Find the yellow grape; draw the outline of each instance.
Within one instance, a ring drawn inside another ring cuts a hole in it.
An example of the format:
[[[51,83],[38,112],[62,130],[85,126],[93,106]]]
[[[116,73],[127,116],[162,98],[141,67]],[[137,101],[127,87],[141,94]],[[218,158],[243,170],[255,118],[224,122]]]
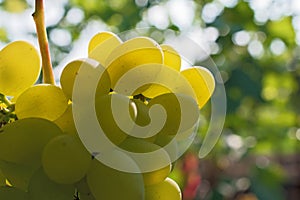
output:
[[[77,182],[84,177],[90,165],[92,157],[77,137],[69,135],[61,135],[52,139],[45,147],[43,151],[42,158],[42,162],[43,168],[45,172],[51,180],[61,184],[72,184]]]
[[[104,66],[106,60],[110,53],[117,47],[122,43],[121,39],[116,35],[114,33],[108,32],[101,32],[97,34],[90,40],[88,48],[88,53],[89,53],[88,57],[96,60],[101,64]]]
[[[119,199],[126,200],[144,200],[144,191],[143,178],[141,174],[137,173],[128,173],[119,171],[115,169],[109,167],[103,164],[97,160],[93,160],[90,168],[87,174],[87,181],[91,191],[94,196],[96,200],[103,200],[101,199],[110,200],[115,200]],[[121,162],[125,162],[123,163],[134,166],[135,165],[134,161],[124,155]]]
[[[168,66],[178,71],[180,70],[181,66],[181,57],[178,53],[172,46],[164,44],[163,44],[161,45],[160,45],[163,51],[164,55],[164,65]]]
[[[157,160],[153,159],[152,163],[153,162],[161,162],[160,159],[164,159],[165,161],[169,163],[169,165],[165,166],[165,167],[148,172],[144,172],[143,174],[144,182],[145,185],[149,185],[156,184],[162,181],[168,176],[170,172],[171,166],[170,158],[166,152],[164,150],[165,154],[160,156],[162,157],[156,159],[159,159]],[[144,140],[133,138],[127,138],[120,146],[120,147],[127,151],[137,153],[147,153],[152,152],[161,148],[161,147],[155,144],[148,142]]]
[[[58,118],[54,121],[55,124],[59,126],[64,133],[68,134],[73,135],[77,134],[77,131],[74,122],[72,110],[72,104],[69,104],[65,112]]]
[[[13,185],[13,187],[15,187],[24,191],[27,191],[29,182],[33,174],[35,169],[34,169],[31,167],[26,166],[9,162],[3,161],[1,159],[0,164],[0,170],[1,168],[4,175],[11,185]]]
[[[163,54],[161,49],[159,45],[153,40],[149,38],[143,37],[138,37],[129,40],[123,43],[113,50],[106,60],[105,66],[108,70],[111,80],[113,89],[120,78],[130,70],[134,68],[143,64],[156,63],[163,64]],[[141,74],[136,74],[136,76],[141,76]]]
[[[1,165],[0,168],[0,186],[5,186],[6,184],[6,178],[1,169]]]
[[[85,195],[87,194],[80,194],[80,200],[96,200],[94,196],[91,194]]]
[[[167,93],[154,98],[149,102],[148,106],[152,106],[156,104],[163,106],[166,111],[167,117],[166,123],[163,128],[158,134],[174,135],[178,134],[179,135],[183,134],[184,132],[193,128],[198,124],[199,118],[199,110],[196,101],[190,96],[182,94]]]
[[[133,104],[129,104],[130,100],[127,96],[122,95],[118,94],[109,94],[111,95],[107,95],[99,96],[96,100],[95,105],[97,117],[100,125],[105,134],[111,142],[112,142],[117,145],[124,141],[127,136],[126,132],[120,128],[116,122],[116,117],[122,122],[120,123],[124,125],[128,124],[129,117],[132,117],[132,121],[134,118],[134,109]],[[129,109],[131,116],[127,116],[126,113],[120,112],[115,114],[115,116],[114,117],[113,112],[111,104],[112,100],[112,97],[115,97],[117,103],[113,105],[117,109],[115,110],[120,111],[123,105],[127,105],[126,109]]]
[[[172,47],[168,45],[164,44],[160,45],[163,51],[163,56],[164,60],[163,62],[164,66],[170,67],[171,68],[179,72],[181,65],[181,58],[177,51]],[[155,98],[153,97],[157,96],[161,94],[168,93],[171,91],[169,89],[161,85],[155,84],[151,84],[151,85],[147,90],[143,92],[143,95],[150,98]],[[166,78],[171,75],[170,73],[166,73],[166,76],[163,78]],[[162,74],[161,72],[159,76],[162,76],[163,72]]]
[[[154,98],[149,101],[148,106],[150,107],[156,104],[163,106],[163,109],[165,109],[167,118],[163,128],[160,130],[158,134],[162,134],[162,133],[170,135],[174,135],[178,132],[180,124],[181,118],[181,112],[180,103],[178,100],[176,95],[172,93],[165,93],[167,94],[160,95]]]
[[[52,122],[45,119],[37,118],[27,118],[25,119],[21,119],[14,122],[6,125],[0,129],[0,159],[10,162],[36,167],[41,165],[41,157],[42,151],[45,145],[54,137],[58,135],[63,134],[59,127]]]
[[[68,104],[68,100],[64,94],[62,89],[56,86],[47,84],[39,84],[29,88],[20,95],[17,100],[15,106],[15,111],[19,119],[27,118],[32,117],[43,118],[52,121],[56,119],[64,113],[67,108]]]
[[[88,186],[86,175],[85,177],[81,179],[81,180],[76,183],[75,182],[75,186],[80,195],[80,199],[83,200],[93,200],[95,199],[90,190],[89,185]]]
[[[163,94],[168,93],[180,93],[189,95],[193,96],[193,90],[188,82],[185,77],[181,75],[181,73],[177,70],[166,65],[161,64],[161,65],[156,64],[156,65],[152,64],[151,66],[147,66],[147,68],[144,67],[143,71],[147,71],[147,75],[150,76],[150,75],[155,77],[154,81],[156,81],[148,87],[145,91],[142,91],[142,94],[146,97],[151,99]]]
[[[202,108],[206,103],[209,99],[213,93],[215,86],[215,82],[214,77],[211,72],[207,69],[206,68],[197,66],[197,67],[190,68],[182,71],[181,74],[188,80],[196,95],[199,108]]]
[[[180,189],[177,183],[173,180],[169,178],[166,178],[164,181],[154,185],[148,186],[145,187],[145,200],[181,200],[182,198],[181,190]]]
[[[171,160],[172,164],[172,168],[174,167],[173,163],[178,159],[179,155],[179,149],[178,144],[176,140],[172,140],[174,139],[174,136],[171,135],[159,134],[154,142],[156,144],[165,149],[169,156]]]
[[[106,70],[94,60],[90,59],[78,59],[80,60],[75,60],[67,64],[63,70],[61,76],[60,81],[62,89],[67,97],[72,100],[73,89],[76,77],[79,73],[86,73],[84,74],[87,79],[86,81],[90,81],[89,78],[89,73],[95,73],[97,69],[98,70],[101,70],[103,73],[101,77],[99,80],[96,91],[96,94],[102,95],[103,94],[108,94],[110,91],[111,86],[110,79],[110,78]],[[88,71],[86,70],[84,72],[79,69],[84,66],[84,69],[88,69]]]
[[[37,80],[39,76],[41,68],[41,64],[39,55],[35,47],[28,43],[24,41],[16,41],[11,43],[5,47],[0,51],[0,93],[10,96],[17,96],[21,93],[26,89],[34,84]]]
[[[6,200],[32,200],[28,198],[30,197],[29,196],[28,193],[25,192],[16,188],[7,186],[3,186],[1,187],[0,188],[0,195],[1,199]]]
[[[151,123],[151,119],[149,115],[149,108],[145,103],[138,99],[133,99],[132,102],[133,100],[137,113],[135,120],[135,123],[140,126],[145,126]],[[135,136],[133,137],[141,138],[145,139],[147,141],[152,142],[155,140],[156,136],[157,135],[145,137],[148,133],[149,131],[139,135],[144,136],[142,137],[137,137],[139,136],[134,134],[138,134],[139,133],[134,133],[136,132],[134,128],[133,127],[132,134]]]
[[[40,169],[35,172],[30,181],[28,192],[29,194],[30,200],[70,200],[72,199],[74,194],[75,188],[73,185],[63,184],[59,184],[54,182],[49,179],[42,169],[41,167]]]

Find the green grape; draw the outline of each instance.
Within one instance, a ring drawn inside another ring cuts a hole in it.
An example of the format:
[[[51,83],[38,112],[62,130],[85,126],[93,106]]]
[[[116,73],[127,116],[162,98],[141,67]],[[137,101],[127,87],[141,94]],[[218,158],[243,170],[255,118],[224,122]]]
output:
[[[29,197],[28,193],[25,192],[16,188],[7,186],[4,186],[0,187],[0,198],[4,200],[30,200]]]
[[[133,104],[130,103],[130,99],[127,97],[123,95],[117,94],[112,94],[108,95],[105,95],[97,97],[96,98],[95,106],[96,110],[97,117],[100,125],[105,134],[110,141],[117,145],[119,144],[126,139],[127,135],[118,125],[116,122],[114,117],[118,117],[118,118],[121,122],[121,124],[128,124],[128,117],[130,117],[134,118],[134,109]],[[113,115],[113,112],[111,104],[113,96],[116,99],[117,103],[112,105],[119,111],[121,110],[121,106],[126,105],[127,105],[131,116],[127,116],[126,113],[120,112],[116,114],[116,116]]]
[[[39,84],[29,88],[20,95],[17,99],[15,106],[15,111],[19,119],[27,118],[32,117],[43,118],[52,121],[56,119],[64,113],[68,105],[68,101],[63,92],[62,89],[56,86],[47,84]]]
[[[119,171],[115,169],[109,167],[103,164],[97,160],[93,160],[90,168],[87,174],[87,181],[91,191],[94,196],[96,200],[103,200],[101,199],[110,200],[115,200],[119,199],[126,200],[144,200],[144,191],[143,178],[141,174],[137,173],[128,173]],[[124,154],[120,161],[128,165],[137,167],[133,160]]]
[[[92,58],[96,60],[101,64],[104,66],[105,62],[105,61],[111,52],[122,43],[121,39],[116,35],[114,33],[108,32],[101,32],[97,34],[90,40],[88,48],[89,58]]]
[[[174,136],[170,135],[163,134],[159,134],[154,142],[156,144],[160,146],[161,147],[165,148],[165,149],[170,157],[172,161],[173,161],[177,160],[179,151],[177,142],[178,141],[174,140]]]
[[[143,172],[143,176],[144,182],[145,185],[149,185],[156,184],[162,181],[168,176],[170,172],[171,166],[170,158],[166,152],[165,151],[163,152],[166,153],[156,160],[154,158],[152,161],[153,163],[162,161],[159,159],[165,159],[166,162],[170,163],[170,164],[162,168],[153,170],[154,171],[147,172]],[[120,144],[120,147],[127,151],[137,153],[146,153],[154,151],[160,149],[161,147],[157,145],[150,142],[148,142],[144,140],[133,138],[129,138],[124,141],[124,142]],[[138,165],[142,163],[137,163]]]
[[[178,94],[168,93],[156,97],[151,100],[148,105],[150,107],[156,104],[163,106],[166,112],[167,118],[164,126],[158,134],[175,135],[181,136],[185,134],[186,138],[191,135],[186,134],[186,131],[190,130],[194,130],[195,126],[198,124],[199,118],[199,109],[196,102],[193,97],[182,94]]]
[[[40,169],[35,172],[30,181],[28,192],[29,194],[30,200],[71,200],[73,196],[75,191],[75,187],[73,185],[63,184],[59,184],[54,182],[49,179],[42,169],[41,167]]]
[[[41,159],[42,151],[44,147],[50,140],[52,138],[58,135],[63,134],[59,127],[52,122],[45,119],[37,118],[27,118],[25,119],[21,119],[6,125],[0,129],[0,159],[6,161],[21,164],[28,166],[36,167],[41,165]]]
[[[163,106],[163,110],[164,108],[166,112],[166,120],[164,125],[162,129],[156,134],[164,134],[173,135],[177,134],[177,133],[179,129],[181,118],[181,112],[180,103],[178,100],[176,95],[172,93],[165,93],[167,94],[160,95],[150,100],[148,106],[150,107],[156,104]]]
[[[180,189],[177,183],[173,180],[169,178],[166,178],[164,181],[154,185],[148,186],[145,187],[145,200],[181,200],[182,198],[181,190]]]
[[[4,161],[1,160],[0,163],[0,170],[1,168],[4,175],[11,185],[16,188],[20,189],[24,191],[27,191],[30,179],[32,176],[35,170],[34,168],[22,165]]]
[[[61,135],[52,139],[45,147],[43,151],[42,158],[42,164],[45,172],[51,180],[61,184],[72,184],[77,182],[85,176],[90,164],[92,157],[77,137],[69,135]]]
[[[95,200],[94,196],[93,195],[90,190],[89,185],[88,185],[86,176],[79,181],[80,182],[75,183],[75,186],[77,190],[78,191],[80,196],[80,200]]]
[[[69,104],[65,112],[58,118],[54,121],[55,124],[59,126],[64,133],[72,135],[76,135],[77,133],[77,131],[74,122],[72,110],[72,104]]]
[[[94,196],[91,194],[85,195],[87,194],[80,194],[80,200],[96,200]]]
[[[0,168],[0,186],[5,186],[6,184],[6,178],[1,169],[1,165]]]
[[[39,55],[36,49],[30,44],[24,41],[17,41],[11,43],[5,47],[0,51],[0,93],[4,94],[8,96],[17,96],[21,93],[26,89],[34,84],[37,80],[39,76],[41,68],[41,64]]]
[[[211,72],[207,69],[203,67],[197,67],[190,68],[182,71],[181,74],[188,80],[196,95],[197,101],[199,108],[201,108],[204,106],[211,96],[214,90],[215,86],[215,82],[214,77]]]
[[[138,37],[129,40],[123,43],[113,50],[106,60],[105,65],[107,69],[111,79],[112,86],[113,90],[117,82],[122,76],[135,67],[139,66],[143,64],[149,64],[156,63],[163,64],[163,55],[162,50],[158,44],[153,40],[149,38],[145,37]],[[142,93],[139,91],[137,91],[137,94]],[[141,74],[136,74],[137,76],[141,76]]]
[[[149,115],[149,108],[145,103],[138,99],[134,99],[131,101],[133,101],[136,108],[137,114],[136,113],[135,123],[140,126],[146,126],[151,123],[151,119]],[[152,136],[145,137],[150,132],[148,131],[144,132],[142,135],[143,137],[139,137],[137,134],[139,133],[135,133],[135,129],[133,127],[132,134],[134,134],[134,137],[141,138],[145,139],[145,140],[150,142],[154,142],[156,135]]]
[[[94,60],[90,59],[83,59],[79,60],[76,60],[71,62],[66,65],[62,72],[61,76],[60,81],[62,88],[62,89],[66,96],[70,99],[72,99],[73,89],[76,77],[79,73],[86,73],[84,77],[87,77],[87,81],[89,81],[88,79],[89,73],[95,73],[97,69],[98,70],[101,70],[102,74],[100,79],[99,80],[96,91],[96,94],[100,95],[109,93],[111,87],[110,78],[106,70]],[[79,69],[84,66],[84,72]]]

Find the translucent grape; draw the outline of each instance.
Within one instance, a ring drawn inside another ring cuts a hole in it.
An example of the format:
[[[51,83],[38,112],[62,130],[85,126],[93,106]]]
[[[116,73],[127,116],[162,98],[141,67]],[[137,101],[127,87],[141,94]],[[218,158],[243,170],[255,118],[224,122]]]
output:
[[[25,119],[21,119],[14,122],[6,125],[0,129],[0,159],[10,162],[36,167],[41,165],[41,157],[42,151],[45,145],[54,137],[58,135],[63,134],[59,127],[52,122],[45,119],[37,118],[27,118]]]
[[[163,44],[159,46],[161,46],[163,53],[163,63],[165,67],[169,67],[179,72],[181,65],[181,58],[180,56],[174,48],[168,45],[164,44]],[[165,93],[169,93],[170,91],[169,89],[164,86],[157,84],[151,84],[151,85],[147,90],[143,92],[143,95],[150,98],[154,98],[154,97]],[[159,74],[160,78],[165,79],[171,76],[173,74],[168,73],[164,74],[167,76],[163,77],[163,74],[165,73],[161,73]]]
[[[28,191],[29,193],[30,200],[70,200],[72,199],[75,192],[75,189],[73,185],[62,184],[58,184],[50,180],[41,168],[35,172],[32,178],[31,178]]]
[[[166,152],[164,152],[166,153],[156,160],[154,158],[152,161],[153,163],[157,162],[161,162],[160,159],[166,159],[170,164],[160,169],[156,169],[150,172],[144,172],[143,175],[144,183],[145,185],[149,185],[156,184],[162,181],[169,175],[171,167],[171,164],[170,159]],[[154,151],[160,149],[161,147],[155,144],[148,142],[144,140],[132,138],[127,138],[121,145],[120,143],[120,147],[127,151],[137,153],[146,153]],[[137,163],[138,165],[142,163]]]
[[[166,178],[164,181],[154,185],[148,186],[145,187],[145,200],[181,200],[182,198],[181,190],[180,189],[177,183],[173,180],[169,178]]]
[[[178,100],[176,95],[172,93],[165,93],[167,94],[160,95],[150,100],[148,106],[150,107],[156,104],[161,105],[165,109],[167,118],[164,126],[160,131],[160,132],[156,134],[162,134],[174,135],[178,132],[181,120],[181,112],[180,103]]]
[[[126,73],[133,68],[139,66],[143,64],[152,63],[163,63],[163,54],[161,49],[159,45],[153,40],[149,38],[143,37],[138,37],[129,40],[123,43],[113,50],[106,60],[105,66],[108,70],[111,79],[112,85],[113,90],[115,85],[120,78]],[[141,74],[137,74],[137,76],[141,76]],[[141,93],[138,90],[137,93]]]
[[[5,186],[6,184],[6,180],[5,176],[2,171],[0,166],[0,186]]]
[[[10,96],[17,96],[21,93],[26,89],[34,84],[37,80],[39,76],[41,68],[41,64],[39,55],[35,47],[28,43],[24,41],[17,41],[11,43],[5,47],[0,51],[0,93]]]
[[[1,188],[0,186],[0,195],[1,199],[10,200],[30,200],[29,197],[28,193],[25,192],[13,187],[6,186],[2,186]]]
[[[133,101],[136,108],[137,114],[135,119],[135,123],[140,126],[145,126],[151,123],[151,119],[149,115],[149,108],[145,103],[138,99],[134,99],[131,101]],[[156,136],[157,135],[151,136],[147,136],[150,130],[149,131],[145,130],[147,132],[141,133],[137,133],[135,127],[133,127],[133,129],[131,132],[132,135],[138,138],[143,138],[147,141],[152,142],[155,140]]]
[[[102,200],[100,199],[111,200],[121,199],[124,200],[144,200],[144,191],[143,178],[141,174],[135,173],[128,173],[119,171],[109,167],[103,164],[97,160],[93,160],[91,167],[87,174],[87,181],[91,191],[94,196],[96,200]],[[124,155],[122,162],[126,162],[129,165],[135,165],[135,163],[129,158]]]
[[[163,51],[164,55],[164,63],[165,65],[170,67],[178,71],[180,70],[181,66],[181,57],[178,53],[172,46],[164,44],[160,45]]]
[[[45,172],[51,180],[61,184],[72,184],[77,182],[85,176],[90,164],[92,157],[82,144],[80,140],[74,136],[68,135],[61,135],[52,139],[45,147],[43,151],[42,158],[42,164]]]
[[[211,96],[214,90],[215,86],[215,82],[214,77],[211,72],[207,69],[203,67],[195,67],[184,70],[180,73],[188,80],[196,95],[199,108],[201,108],[204,106]]]
[[[104,71],[99,79],[98,85],[96,90],[96,94],[100,95],[109,93],[111,87],[110,78],[106,70],[94,60],[90,59],[82,59],[80,60],[76,60],[71,62],[66,65],[61,75],[60,84],[61,82],[62,89],[66,95],[69,99],[72,99],[73,89],[76,77],[79,73],[85,73],[86,81],[89,81],[89,73],[95,73],[95,70],[99,70]],[[83,72],[79,69],[82,67],[90,69],[88,70],[84,70],[84,72]]]
[[[101,32],[97,34],[90,40],[88,48],[89,56],[89,58],[92,58],[96,60],[101,64],[104,66],[106,60],[110,53],[117,47],[122,43],[121,39],[116,35],[114,33],[108,32]]]
[[[54,121],[55,124],[59,126],[64,133],[72,135],[76,135],[77,133],[77,131],[74,122],[72,110],[72,104],[69,104],[65,112],[58,118]]]
[[[76,184],[75,182],[75,186],[80,195],[80,199],[82,200],[86,199],[84,200],[93,200],[95,199],[90,190],[89,185],[88,185],[86,176],[83,178],[78,182]]]
[[[127,136],[126,132],[125,132],[120,128],[116,122],[116,120],[114,117],[118,117],[122,124],[128,124],[128,117],[134,117],[134,111],[133,104],[127,104],[128,106],[129,111],[131,114],[131,116],[127,116],[126,113],[119,112],[116,116],[113,115],[113,113],[112,106],[116,106],[116,110],[120,110],[121,109],[117,107],[123,105],[130,101],[131,100],[127,97],[119,94],[113,94],[109,95],[104,95],[97,98],[96,99],[95,105],[97,117],[100,125],[105,134],[108,138],[112,142],[117,145],[124,141]],[[117,102],[116,104],[111,105],[112,100],[112,96],[114,96]]]
[[[52,121],[56,119],[64,113],[67,108],[68,104],[68,100],[64,94],[62,89],[56,86],[47,84],[39,84],[29,88],[20,95],[17,100],[15,106],[15,111],[19,119],[27,118],[32,117],[43,118]]]
[[[28,186],[30,179],[31,178],[33,174],[35,169],[31,167],[4,161],[1,160],[0,163],[0,168],[1,168],[4,175],[9,182],[15,187],[24,191],[26,191],[28,190]]]

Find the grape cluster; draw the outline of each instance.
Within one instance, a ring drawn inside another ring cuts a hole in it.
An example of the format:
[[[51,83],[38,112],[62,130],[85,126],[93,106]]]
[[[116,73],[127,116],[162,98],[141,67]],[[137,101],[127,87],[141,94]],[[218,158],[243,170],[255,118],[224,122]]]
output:
[[[168,177],[177,159],[184,150],[183,146],[191,141],[198,126],[199,118],[199,109],[203,107],[212,95],[215,85],[213,75],[204,67],[195,67],[180,71],[181,57],[170,45],[160,45],[150,38],[138,37],[123,42],[117,35],[109,32],[101,32],[92,38],[88,47],[88,58],[75,60],[66,65],[60,78],[61,87],[49,84],[35,84],[41,71],[41,64],[38,52],[31,44],[21,41],[12,42],[0,51],[0,133],[0,199],[21,200],[69,200],[73,198],[84,200],[143,200],[178,200],[182,198],[180,189],[177,183]],[[89,138],[91,130],[81,131],[82,124],[92,127],[90,118],[95,114],[100,129],[104,131],[104,137]],[[74,109],[83,99],[87,105],[93,104],[95,113],[83,113],[89,109],[82,108],[82,113],[76,113]],[[109,141],[111,146],[99,150],[88,147],[84,141],[86,139],[103,146]],[[94,90],[84,86],[83,82],[89,83],[98,71],[102,73],[97,79]],[[156,151],[160,152],[151,159],[139,159],[139,155],[145,157]],[[116,166],[124,166],[132,170],[121,170]],[[92,94],[92,102],[88,97]]]

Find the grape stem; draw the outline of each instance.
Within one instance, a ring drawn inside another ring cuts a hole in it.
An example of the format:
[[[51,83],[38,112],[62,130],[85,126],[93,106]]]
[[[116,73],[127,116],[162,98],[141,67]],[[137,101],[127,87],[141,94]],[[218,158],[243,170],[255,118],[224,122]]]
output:
[[[9,101],[5,95],[1,94],[0,95],[0,102],[4,103],[7,107],[14,105]]]
[[[54,85],[55,84],[54,75],[52,67],[49,46],[46,29],[45,22],[44,0],[35,0],[35,10],[33,14],[32,15],[35,22],[38,40],[41,55],[42,59],[43,80],[44,83],[52,84]]]

